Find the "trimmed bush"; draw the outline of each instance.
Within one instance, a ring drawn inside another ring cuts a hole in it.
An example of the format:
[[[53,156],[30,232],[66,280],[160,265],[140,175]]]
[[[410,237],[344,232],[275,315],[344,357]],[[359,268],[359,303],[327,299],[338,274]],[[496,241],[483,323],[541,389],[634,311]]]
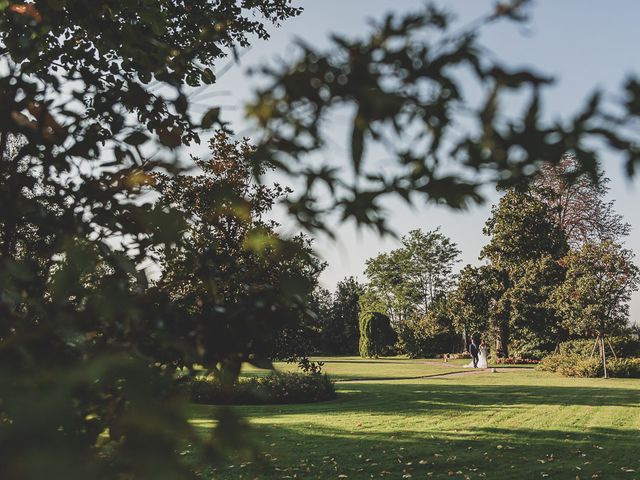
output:
[[[364,312],[360,318],[360,337],[359,348],[360,356],[366,358],[376,357],[390,354],[398,338],[396,333],[391,326],[389,317],[379,312]]]
[[[603,376],[603,368],[601,359],[598,355],[591,358],[580,355],[573,354],[569,355],[556,354],[544,358],[536,368],[543,371],[555,372],[567,376],[594,378]],[[607,371],[609,376],[620,378],[640,378],[640,358],[607,358]]]
[[[574,376],[588,378],[595,378],[603,376],[603,368],[601,359],[598,357],[593,357],[591,358],[581,358],[573,365],[563,364],[560,373],[566,376]]]
[[[640,358],[620,358],[616,359],[607,360],[607,368],[610,376],[620,378],[640,378]]]
[[[640,340],[636,339],[631,336],[610,336],[605,343],[608,355],[610,352],[610,343],[618,357],[640,357]],[[564,342],[559,345],[559,353],[566,355],[579,355],[585,357],[590,356],[593,351],[595,339],[577,339]],[[596,346],[596,355],[599,351],[599,346]]]
[[[327,375],[319,374],[284,373],[272,373],[262,377],[252,377],[240,378],[232,386],[224,386],[216,379],[212,377],[197,377],[190,380],[187,384],[191,401],[195,403],[208,404],[247,405],[270,404],[310,403],[336,399],[336,394],[334,385]]]
[[[573,354],[569,355],[554,354],[544,358],[537,367],[539,370],[559,373],[566,376],[587,377],[597,377],[602,376],[602,365],[599,357],[595,357],[591,358]]]

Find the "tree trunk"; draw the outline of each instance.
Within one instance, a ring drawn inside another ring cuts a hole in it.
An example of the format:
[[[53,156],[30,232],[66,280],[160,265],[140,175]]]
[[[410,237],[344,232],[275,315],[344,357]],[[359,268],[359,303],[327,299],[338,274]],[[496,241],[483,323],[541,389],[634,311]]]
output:
[[[468,341],[466,329],[466,326],[463,326],[462,339],[462,353],[467,353],[468,349]]]
[[[508,325],[502,325],[499,330],[498,335],[496,339],[496,357],[507,358],[509,355],[509,329]]]

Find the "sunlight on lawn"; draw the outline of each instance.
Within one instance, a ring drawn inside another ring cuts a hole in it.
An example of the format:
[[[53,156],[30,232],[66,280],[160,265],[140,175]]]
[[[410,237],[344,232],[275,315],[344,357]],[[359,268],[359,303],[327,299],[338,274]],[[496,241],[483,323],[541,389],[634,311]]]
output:
[[[531,371],[414,379],[338,384],[339,398],[335,401],[315,404],[245,407],[238,409],[253,424],[266,467],[257,468],[253,463],[238,463],[210,472],[214,478],[400,478],[621,478],[637,479],[640,474],[640,447],[637,442],[640,425],[640,380],[569,379]],[[353,359],[335,360],[330,364],[353,366],[340,371],[346,375],[373,374],[384,367],[390,376],[394,367],[400,376],[420,363],[400,359],[379,365]],[[194,423],[205,431],[212,425],[206,421],[211,406],[193,406]]]
[[[359,357],[312,357],[311,360],[325,363],[321,370],[336,380],[374,379],[378,378],[385,379],[417,378],[454,372],[464,371],[461,364],[441,365],[442,359],[425,360],[421,359],[409,359],[405,357],[387,357],[375,359],[363,359]],[[267,374],[269,370],[260,370],[247,364],[243,368],[242,372],[246,375],[262,375]],[[298,371],[297,364],[275,363],[276,370],[289,371]]]

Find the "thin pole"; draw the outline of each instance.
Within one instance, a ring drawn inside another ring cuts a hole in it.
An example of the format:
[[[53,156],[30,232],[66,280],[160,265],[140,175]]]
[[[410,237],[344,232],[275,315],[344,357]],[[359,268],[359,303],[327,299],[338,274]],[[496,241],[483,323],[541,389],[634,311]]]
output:
[[[599,334],[594,342],[592,350],[590,357],[591,358],[592,358],[595,352],[596,346],[598,345],[600,338]]]
[[[617,360],[617,356],[613,347],[610,341],[607,336],[607,342],[615,359]]]
[[[603,364],[604,378],[608,378],[608,375],[606,363],[606,351],[604,341],[604,337],[600,337],[601,342],[601,346],[602,358]]]

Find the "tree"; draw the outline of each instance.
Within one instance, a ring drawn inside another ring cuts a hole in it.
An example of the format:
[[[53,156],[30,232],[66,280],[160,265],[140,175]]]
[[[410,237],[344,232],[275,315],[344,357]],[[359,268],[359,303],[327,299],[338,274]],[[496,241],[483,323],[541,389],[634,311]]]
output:
[[[460,272],[456,289],[452,292],[450,299],[454,328],[461,336],[460,346],[466,351],[470,337],[477,334],[487,334],[494,338],[498,337],[500,331],[504,328],[502,318],[498,315],[499,311],[496,307],[504,292],[503,282],[501,278],[500,272],[488,265],[476,267],[467,264]]]
[[[415,314],[416,308],[415,296],[409,284],[406,267],[408,263],[406,250],[400,248],[387,253],[382,253],[366,261],[365,274],[368,280],[366,294],[362,299],[368,304],[386,313],[395,325],[401,323]]]
[[[550,351],[567,338],[567,331],[562,325],[561,316],[553,299],[554,292],[564,281],[565,269],[561,262],[549,255],[544,255],[538,259],[528,261],[525,265],[520,276],[516,278],[509,293],[511,309],[510,316],[510,326],[512,349],[517,356],[524,358],[540,358]]]
[[[426,315],[430,309],[431,305],[452,289],[455,283],[454,267],[459,261],[460,251],[451,239],[442,234],[439,228],[425,233],[420,230],[413,230],[401,240],[406,251],[406,263],[405,267],[407,271],[410,290],[414,292],[420,300],[418,310],[422,315]]]
[[[562,257],[568,249],[564,232],[552,222],[547,205],[525,193],[510,189],[493,209],[483,232],[491,237],[489,242],[482,250],[481,257],[489,260],[491,268],[495,271],[500,287],[494,290],[500,292],[495,298],[491,308],[496,336],[496,348],[498,355],[508,356],[511,333],[522,321],[527,323],[536,321],[528,317],[533,306],[526,302],[533,296],[537,296],[535,305],[539,308],[546,302],[545,298],[539,298],[542,292],[534,282],[542,279],[560,281],[562,275],[553,268],[552,263]],[[543,314],[537,318],[543,323],[552,322],[556,317],[543,308]],[[554,330],[554,325],[544,325],[535,326],[534,331]],[[531,280],[528,276],[537,271],[541,278]],[[545,289],[547,297],[553,289]]]
[[[160,193],[160,205],[182,212],[189,222],[181,240],[175,248],[162,251],[162,275],[157,288],[168,296],[185,314],[175,322],[166,326],[167,331],[175,341],[191,346],[190,359],[181,359],[180,366],[192,367],[197,364],[234,366],[238,370],[242,362],[260,359],[287,359],[308,354],[310,350],[310,330],[312,323],[306,309],[325,264],[314,256],[308,239],[304,237],[284,238],[276,233],[278,223],[265,219],[278,198],[290,192],[287,188],[254,183],[248,157],[252,150],[247,141],[233,143],[224,133],[218,133],[210,142],[211,158],[194,160],[202,173],[195,175],[158,175],[156,188]]]
[[[359,329],[360,299],[365,287],[353,277],[348,277],[337,283],[330,310],[323,325],[322,332],[324,351],[338,354],[353,354],[358,353],[360,333]]]
[[[458,260],[460,252],[455,243],[437,229],[426,233],[415,229],[402,238],[400,248],[388,253],[383,253],[367,261],[365,273],[370,281],[367,288],[385,306],[385,310],[396,324],[400,324],[412,318],[426,315],[432,303],[442,295],[447,293],[455,283],[453,269]]]
[[[399,339],[399,348],[412,358],[431,358],[446,353],[455,351],[459,345],[458,336],[455,331],[453,318],[455,314],[452,308],[454,304],[448,296],[442,296],[434,301],[431,307],[426,315],[410,320],[400,327],[398,335]]]
[[[209,452],[221,455],[224,443],[198,436],[182,413],[183,398],[175,388],[174,363],[161,362],[171,348],[177,357],[187,357],[191,349],[172,341],[164,327],[182,315],[163,292],[150,288],[143,266],[155,252],[178,242],[184,222],[179,213],[154,204],[149,193],[155,170],[176,171],[174,148],[199,140],[200,129],[222,125],[217,106],[193,122],[186,87],[215,82],[214,64],[238,45],[246,45],[250,36],[268,37],[265,25],[279,22],[300,12],[286,1],[224,2],[177,3],[169,0],[88,2],[75,0],[37,1],[24,3],[0,1],[0,105],[0,199],[12,208],[0,208],[0,407],[3,475],[7,478],[190,478],[196,463],[188,464],[177,454],[185,443],[192,443],[195,456]],[[214,435],[223,435],[228,446],[236,445],[232,415],[223,416]],[[161,341],[163,357],[149,355]],[[160,149],[153,159],[147,154],[152,143]],[[50,446],[45,450],[34,447],[33,438]],[[11,141],[18,140],[17,149],[8,149]]]
[[[308,307],[311,313],[312,322],[311,337],[312,351],[315,353],[324,353],[326,346],[325,330],[327,324],[331,322],[331,312],[333,299],[332,294],[329,290],[318,285],[313,291],[308,303]]]
[[[584,172],[574,156],[566,154],[557,165],[544,164],[528,189],[534,197],[546,204],[555,224],[564,230],[569,244],[573,249],[589,242],[616,241],[630,232],[630,226],[614,209],[614,201],[604,201],[609,189],[608,185],[610,181],[601,169],[597,169],[594,175]]]
[[[607,376],[606,363],[606,337],[619,333],[627,326],[629,317],[629,301],[632,293],[638,290],[640,282],[640,270],[633,262],[634,256],[633,252],[612,241],[607,241],[600,243],[585,243],[580,250],[570,252],[562,261],[567,268],[566,281],[555,291],[554,298],[563,320],[563,324],[571,334],[592,337],[599,345],[605,376]]]
[[[389,317],[379,312],[363,312],[360,317],[360,330],[359,351],[361,356],[365,358],[378,357],[389,353],[392,347],[397,340],[397,335],[391,326]]]
[[[519,270],[527,261],[539,259],[544,255],[550,255],[554,258],[561,258],[567,251],[566,238],[564,232],[552,222],[548,207],[542,202],[524,193],[513,190],[509,190],[492,209],[491,216],[487,221],[483,230],[484,234],[490,237],[490,242],[481,250],[481,258],[486,259],[496,268],[509,271]]]

